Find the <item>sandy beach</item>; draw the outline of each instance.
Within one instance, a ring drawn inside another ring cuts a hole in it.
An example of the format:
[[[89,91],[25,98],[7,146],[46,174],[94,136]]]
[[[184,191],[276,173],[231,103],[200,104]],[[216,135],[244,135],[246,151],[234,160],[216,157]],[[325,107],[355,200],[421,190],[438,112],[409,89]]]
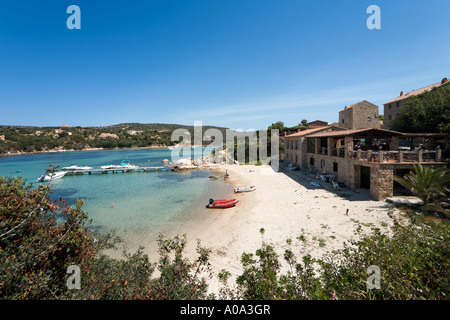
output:
[[[208,283],[210,292],[217,292],[220,286],[216,275],[224,268],[232,274],[229,284],[234,285],[236,277],[242,274],[240,259],[243,252],[253,253],[260,248],[263,241],[273,246],[280,257],[279,261],[284,262],[282,256],[285,249],[290,248],[298,258],[308,253],[315,257],[321,257],[335,249],[343,248],[344,243],[356,238],[355,231],[360,224],[366,234],[370,232],[372,227],[377,227],[388,232],[394,221],[389,217],[388,212],[392,205],[384,201],[374,201],[370,199],[369,191],[364,189],[353,191],[347,188],[333,189],[330,183],[321,182],[300,171],[289,171],[281,168],[278,172],[273,171],[270,166],[234,165],[219,164],[221,165],[210,165],[209,168],[224,173],[228,169],[233,187],[239,187],[255,185],[256,191],[234,194],[240,201],[235,207],[226,209],[213,209],[210,214],[216,217],[187,231],[187,244],[186,257],[192,260],[196,257],[197,238],[203,246],[211,249],[210,263],[214,276]],[[317,181],[321,186],[317,188],[310,186],[310,181]],[[303,235],[305,242],[296,238]],[[287,244],[286,239],[292,239],[291,245]],[[264,236],[259,232],[264,227]]]

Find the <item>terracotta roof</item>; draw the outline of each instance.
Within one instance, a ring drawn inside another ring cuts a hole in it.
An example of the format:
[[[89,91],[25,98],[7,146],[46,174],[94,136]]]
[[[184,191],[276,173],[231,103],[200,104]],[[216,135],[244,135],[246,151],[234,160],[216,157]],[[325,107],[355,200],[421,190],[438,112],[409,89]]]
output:
[[[400,96],[388,102],[384,103],[384,105],[398,101],[400,101],[408,98],[412,96],[418,95],[424,93],[425,91],[429,91],[434,88],[437,87],[441,86],[441,85],[446,82],[442,81],[437,83],[436,83],[419,89],[411,91]]]
[[[345,136],[352,135],[356,133],[364,132],[369,131],[381,131],[382,133],[386,133],[394,135],[402,135],[402,133],[396,131],[381,129],[367,128],[363,128],[365,129],[359,129],[336,131],[328,132],[316,133],[308,137],[313,138],[330,137],[341,136]]]
[[[318,128],[303,130],[299,132],[295,133],[285,136],[285,138],[298,137],[310,134],[324,129],[329,127],[320,127]]]
[[[343,109],[340,111],[340,112],[351,108],[355,106],[357,104],[352,104],[354,105],[347,106]]]
[[[334,125],[332,126],[327,126],[310,129],[305,130],[295,133],[285,136],[285,138],[298,137],[307,135],[312,134],[319,131],[332,128],[333,129],[341,130],[342,128],[338,126],[334,126]]]
[[[326,126],[328,125],[328,122],[320,120],[313,120],[315,121],[307,122],[307,125],[317,123],[325,124],[323,125]]]

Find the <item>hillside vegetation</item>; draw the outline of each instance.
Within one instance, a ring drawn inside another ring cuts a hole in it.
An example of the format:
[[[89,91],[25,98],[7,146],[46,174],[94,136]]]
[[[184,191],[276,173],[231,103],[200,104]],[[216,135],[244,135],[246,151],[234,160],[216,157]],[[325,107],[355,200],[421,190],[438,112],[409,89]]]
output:
[[[158,124],[124,123],[102,127],[73,127],[64,125],[60,127],[34,127],[12,126],[0,126],[0,154],[4,155],[9,154],[28,152],[37,152],[71,150],[81,151],[96,148],[110,149],[117,148],[165,147],[174,145],[180,141],[171,141],[172,132],[177,129],[184,129],[190,133],[192,142],[194,137],[194,127],[175,124]],[[208,129],[213,128],[219,129],[221,132],[225,132],[226,128],[203,126],[203,132]]]

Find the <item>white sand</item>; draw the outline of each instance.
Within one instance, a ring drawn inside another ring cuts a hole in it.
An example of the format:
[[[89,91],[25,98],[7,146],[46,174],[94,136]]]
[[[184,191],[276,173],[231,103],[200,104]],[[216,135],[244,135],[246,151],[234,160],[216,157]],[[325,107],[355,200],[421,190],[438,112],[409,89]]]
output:
[[[335,249],[343,248],[343,243],[357,238],[354,233],[359,221],[367,234],[372,226],[388,231],[394,222],[388,215],[388,210],[392,205],[384,201],[370,201],[369,191],[361,189],[358,193],[345,188],[339,191],[331,188],[331,184],[315,181],[321,184],[321,188],[312,188],[309,183],[314,179],[298,171],[294,172],[281,170],[275,173],[269,166],[233,165],[213,165],[212,167],[224,173],[225,169],[229,170],[231,180],[235,187],[256,185],[256,191],[238,194],[234,196],[240,200],[236,207],[227,209],[211,209],[211,214],[217,217],[186,232],[188,238],[186,257],[193,260],[198,256],[195,252],[198,238],[203,246],[212,249],[210,263],[215,276],[209,282],[211,292],[216,292],[220,286],[216,274],[225,268],[233,275],[228,284],[234,284],[235,278],[243,273],[240,261],[242,253],[255,253],[261,246],[262,241],[272,245],[280,256],[279,260],[284,261],[282,256],[285,249],[290,247],[299,260],[306,252],[315,257],[320,257]],[[296,239],[302,235],[306,238],[305,242]],[[285,241],[292,238],[292,243],[289,247]],[[264,235],[259,234],[262,227],[265,231]]]

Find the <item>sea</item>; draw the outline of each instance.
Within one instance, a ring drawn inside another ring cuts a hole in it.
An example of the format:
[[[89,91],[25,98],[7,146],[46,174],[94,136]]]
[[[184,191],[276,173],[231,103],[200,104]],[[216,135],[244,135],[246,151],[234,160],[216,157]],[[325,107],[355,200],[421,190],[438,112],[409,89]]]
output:
[[[194,227],[214,220],[219,212],[206,208],[209,199],[227,199],[233,195],[233,186],[214,171],[206,169],[195,170],[116,173],[66,176],[51,182],[51,199],[64,199],[73,207],[78,199],[84,199],[85,203],[83,210],[87,212],[92,221],[90,228],[101,233],[112,231],[121,238],[128,252],[134,252],[141,246],[145,248],[156,242],[159,233],[167,237],[175,229],[180,232],[180,236]],[[168,149],[122,149],[111,150],[46,153],[0,157],[0,176],[8,177],[21,176],[36,187],[40,184],[36,180],[50,165],[63,167],[75,164],[99,168],[105,164],[119,164],[126,159],[132,164],[140,166],[163,166],[162,159],[172,160],[172,151]],[[182,150],[176,157],[183,158]]]

